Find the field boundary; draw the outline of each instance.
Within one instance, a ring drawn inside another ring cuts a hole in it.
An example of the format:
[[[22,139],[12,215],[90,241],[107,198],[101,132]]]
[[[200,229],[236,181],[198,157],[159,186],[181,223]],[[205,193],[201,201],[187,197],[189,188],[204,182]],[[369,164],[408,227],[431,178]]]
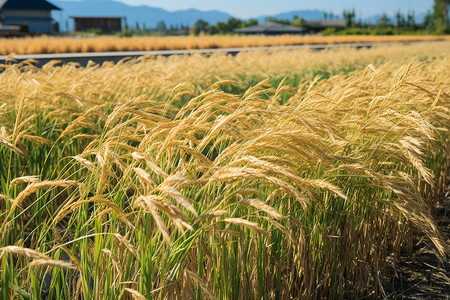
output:
[[[0,64],[5,64],[9,62],[19,63],[28,60],[35,60],[34,65],[41,67],[47,63],[54,60],[60,61],[58,65],[63,65],[70,62],[74,62],[84,66],[91,62],[98,64],[109,62],[117,63],[122,60],[127,59],[132,59],[144,56],[157,57],[167,57],[175,55],[188,55],[201,54],[208,55],[216,53],[225,53],[228,55],[234,56],[241,52],[260,51],[291,50],[310,49],[316,51],[320,51],[329,49],[344,48],[353,48],[358,49],[367,48],[371,48],[375,46],[386,46],[398,44],[407,45],[426,42],[431,43],[445,42],[445,40],[435,40],[431,41],[417,41],[383,42],[361,43],[347,43],[325,44],[307,44],[297,45],[275,46],[242,47],[238,48],[217,48],[197,49],[175,50],[130,51],[89,52],[79,53],[62,53],[40,54],[24,54],[18,55],[0,56]]]

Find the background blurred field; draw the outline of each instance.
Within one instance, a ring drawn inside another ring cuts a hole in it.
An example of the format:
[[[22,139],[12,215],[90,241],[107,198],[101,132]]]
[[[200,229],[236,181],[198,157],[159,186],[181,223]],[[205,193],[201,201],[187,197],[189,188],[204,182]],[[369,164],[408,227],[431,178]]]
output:
[[[0,39],[0,55],[7,55],[12,53],[19,54],[54,53],[94,52],[115,51],[139,51],[162,50],[198,49],[213,48],[251,47],[258,46],[273,46],[315,44],[358,43],[397,42],[443,40],[449,40],[450,36],[443,35],[439,36],[431,35],[427,36],[417,35],[373,36],[369,35],[347,36],[322,36],[318,35],[302,36],[287,35],[283,36],[215,36],[161,37],[136,37],[124,38],[107,36],[99,37],[53,37],[43,36],[39,37]]]
[[[316,52],[307,50],[242,53],[233,58],[222,54],[143,58],[115,64],[90,65],[84,69],[71,64],[62,67],[49,64],[39,69],[28,63],[2,65],[0,76],[0,225],[1,297],[66,299],[81,295],[85,298],[117,299],[121,297],[142,299],[159,298],[277,299],[318,297],[322,298],[380,294],[392,261],[413,248],[413,235],[422,234],[428,237],[438,257],[445,258],[450,248],[431,217],[449,179],[450,77],[450,43],[442,42],[400,46],[382,46],[371,49],[341,49]]]

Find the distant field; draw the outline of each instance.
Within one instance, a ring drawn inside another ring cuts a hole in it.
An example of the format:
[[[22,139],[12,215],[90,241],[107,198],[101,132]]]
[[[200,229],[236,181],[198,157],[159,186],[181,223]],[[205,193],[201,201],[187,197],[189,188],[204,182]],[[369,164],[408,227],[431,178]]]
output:
[[[375,47],[371,49],[300,50],[258,51],[230,56],[222,54],[140,58],[116,64],[108,63],[79,67],[74,64],[37,68],[28,63],[0,65],[0,294],[2,299],[245,299],[353,298],[371,295],[379,298],[392,287],[388,274],[397,258],[412,249],[414,236],[426,235],[437,256],[448,257],[448,246],[431,214],[444,193],[450,177],[450,51],[450,42]]]
[[[362,43],[418,41],[441,40],[450,40],[450,36],[422,36],[419,35],[415,36],[213,36],[195,37],[191,36],[187,37],[134,37],[130,38],[108,37],[76,38],[78,37],[47,37],[0,39],[0,55],[7,55],[11,53],[20,54],[53,53],[100,52],[111,51],[139,51],[193,49],[242,47],[317,44],[352,43]]]

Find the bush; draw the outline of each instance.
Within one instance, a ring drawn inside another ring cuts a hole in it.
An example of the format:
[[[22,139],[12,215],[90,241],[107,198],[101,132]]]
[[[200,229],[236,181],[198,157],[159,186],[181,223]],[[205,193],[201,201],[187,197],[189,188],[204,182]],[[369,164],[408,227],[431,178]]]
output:
[[[336,32],[336,28],[332,27],[326,29],[321,33],[324,35],[334,35]]]

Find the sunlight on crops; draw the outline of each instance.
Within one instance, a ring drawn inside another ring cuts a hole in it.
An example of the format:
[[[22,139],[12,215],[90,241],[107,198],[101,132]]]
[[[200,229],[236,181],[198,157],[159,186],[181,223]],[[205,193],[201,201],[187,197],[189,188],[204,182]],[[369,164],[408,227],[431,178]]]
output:
[[[51,37],[47,36],[24,38],[0,38],[0,55],[7,55],[12,53],[19,54],[48,53],[93,52],[118,51],[139,51],[162,50],[197,49],[214,48],[250,47],[261,46],[272,46],[316,44],[356,43],[389,42],[424,41],[441,40],[449,40],[450,36],[423,36],[419,35],[391,36],[328,36],[312,35],[304,36],[287,35],[283,36],[213,36],[151,37],[140,37],[122,38],[110,36],[96,37]]]
[[[223,54],[145,58],[85,67],[49,64],[39,69],[28,63],[0,65],[0,227],[1,294],[3,298],[64,299],[83,297],[87,299],[150,299],[236,299],[343,298],[380,293],[380,283],[391,266],[389,261],[412,248],[414,234],[425,234],[439,258],[448,256],[448,246],[430,213],[440,200],[449,179],[450,77],[450,43],[443,42],[358,50],[345,49],[316,52],[308,50],[241,53],[234,58]]]

